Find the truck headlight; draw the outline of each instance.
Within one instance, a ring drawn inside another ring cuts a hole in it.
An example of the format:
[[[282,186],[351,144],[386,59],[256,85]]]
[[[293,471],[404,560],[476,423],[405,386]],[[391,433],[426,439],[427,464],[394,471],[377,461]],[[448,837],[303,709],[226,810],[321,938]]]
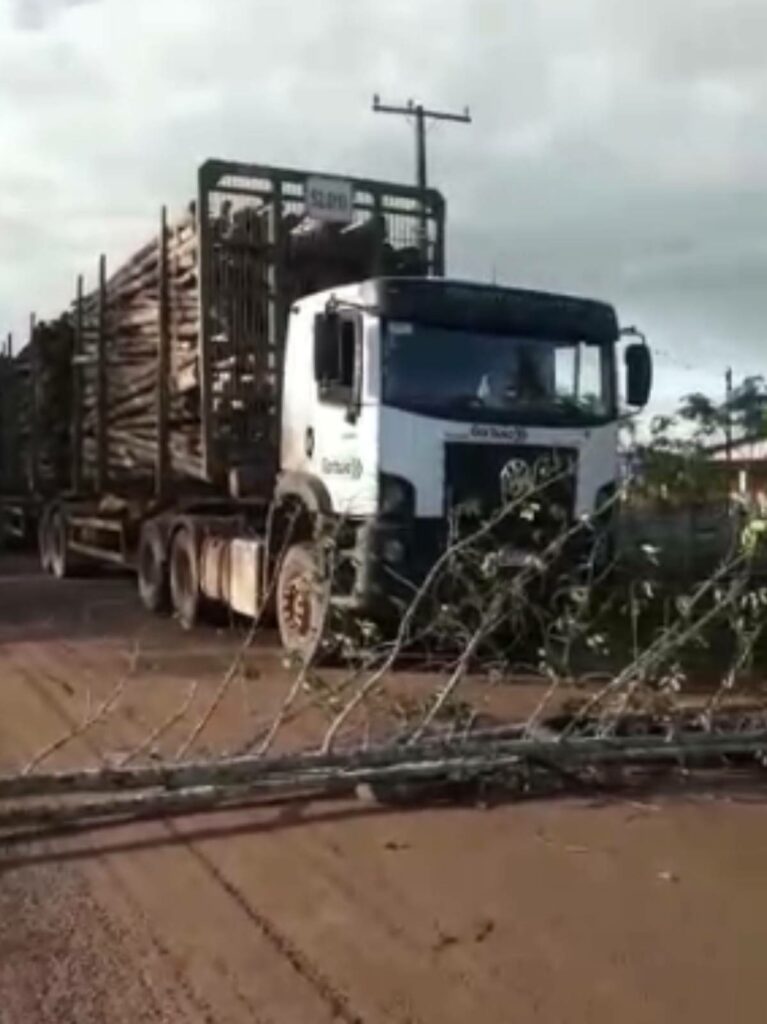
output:
[[[382,552],[383,560],[390,565],[394,565],[400,563],[405,560],[406,548],[403,541],[395,538],[392,538],[385,541],[382,547]]]
[[[382,516],[401,518],[406,518],[413,515],[415,510],[415,495],[413,486],[406,480],[400,477],[383,473],[379,477],[379,511]]]
[[[597,518],[610,519],[615,511],[617,488],[616,482],[610,481],[599,489],[596,495],[595,500],[594,513]]]

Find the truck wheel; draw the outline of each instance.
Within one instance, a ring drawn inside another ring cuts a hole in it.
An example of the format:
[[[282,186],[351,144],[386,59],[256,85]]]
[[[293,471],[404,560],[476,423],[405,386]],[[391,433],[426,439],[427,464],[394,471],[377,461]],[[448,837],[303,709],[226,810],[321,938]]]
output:
[[[60,510],[56,510],[49,516],[46,529],[48,556],[50,570],[57,579],[64,579],[72,575],[72,564],[68,549],[67,524],[65,514]]]
[[[161,531],[154,523],[147,523],[141,530],[138,554],[138,589],[141,602],[146,609],[155,614],[165,614],[170,610],[171,600],[166,548]]]
[[[199,619],[201,600],[199,586],[197,552],[196,545],[192,532],[187,528],[182,528],[174,536],[171,548],[170,563],[170,591],[173,610],[183,628],[192,629]]]
[[[318,643],[324,620],[323,594],[320,582],[320,567],[315,549],[311,544],[303,543],[290,547],[283,558],[278,574],[276,599],[278,627],[282,646],[288,653],[297,655],[304,661],[312,656]]]

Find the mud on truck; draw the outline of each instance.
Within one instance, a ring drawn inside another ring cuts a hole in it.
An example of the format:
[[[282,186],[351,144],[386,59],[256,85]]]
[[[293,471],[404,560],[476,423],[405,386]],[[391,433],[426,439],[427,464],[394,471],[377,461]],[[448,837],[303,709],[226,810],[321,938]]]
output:
[[[211,160],[199,169],[197,195],[184,217],[171,225],[163,212],[158,235],[110,276],[101,257],[97,287],[86,294],[80,278],[75,304],[56,322],[61,348],[38,326],[25,353],[28,417],[40,417],[65,387],[68,405],[66,474],[41,501],[38,530],[42,567],[62,578],[83,559],[127,567],[136,572],[141,600],[153,612],[172,610],[184,627],[192,627],[210,602],[251,618],[274,612],[285,649],[305,655],[315,642],[326,597],[315,584],[324,575],[328,535],[333,535],[335,567],[329,600],[351,614],[375,619],[397,614],[404,586],[417,586],[446,547],[456,506],[484,517],[542,475],[568,466],[555,500],[558,515],[568,520],[593,513],[617,486],[618,351],[626,362],[626,399],[637,408],[648,399],[652,365],[647,347],[636,343],[619,350],[620,329],[612,306],[592,300],[451,279],[444,275],[445,205],[441,194],[394,184]],[[526,557],[531,542],[517,527],[493,539],[510,569]],[[67,347],[68,374],[46,368]],[[29,429],[39,454],[47,447],[38,427]],[[22,498],[6,492],[6,511]]]

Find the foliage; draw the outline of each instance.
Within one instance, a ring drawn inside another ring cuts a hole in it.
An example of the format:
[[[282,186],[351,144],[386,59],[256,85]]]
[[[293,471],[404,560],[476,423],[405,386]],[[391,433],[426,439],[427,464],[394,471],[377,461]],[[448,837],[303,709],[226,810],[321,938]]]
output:
[[[725,429],[728,421],[727,410],[724,405],[717,404],[708,396],[699,392],[688,394],[683,398],[678,409],[678,415],[682,420],[694,425],[696,437],[709,439],[719,431]]]
[[[674,433],[678,426],[678,420],[673,417],[658,416],[651,422],[649,442],[636,444],[633,454],[639,467],[638,479],[632,493],[637,497],[659,500],[669,505],[680,506],[696,505],[727,497],[727,481],[719,465],[713,461],[699,436],[681,437]]]
[[[734,425],[737,431],[745,436],[760,436],[767,433],[767,384],[762,376],[748,376],[735,388],[727,406],[731,414]]]
[[[729,428],[735,438],[759,436],[767,433],[767,384],[761,375],[752,375],[744,378],[724,401],[718,403],[705,394],[698,392],[684,396],[678,410],[678,418],[693,426],[695,438],[706,441],[725,440]]]
[[[649,427],[649,438],[645,441],[638,441],[635,425],[628,432],[628,445],[638,470],[638,487],[634,489],[637,497],[658,500],[670,506],[692,506],[726,500],[730,483],[722,466],[711,457],[713,448],[725,442],[730,435],[736,442],[739,438],[767,435],[767,384],[762,376],[747,376],[735,387],[728,398],[720,403],[700,392],[689,393],[683,397],[674,415],[655,416]]]

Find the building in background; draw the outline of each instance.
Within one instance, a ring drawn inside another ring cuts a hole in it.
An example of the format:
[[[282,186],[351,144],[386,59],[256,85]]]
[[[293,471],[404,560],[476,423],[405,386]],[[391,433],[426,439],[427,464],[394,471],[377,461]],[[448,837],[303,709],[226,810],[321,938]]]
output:
[[[727,480],[730,494],[740,496],[742,499],[757,503],[762,509],[767,509],[767,437],[753,435],[734,440],[728,446],[727,442],[707,448],[710,459],[719,467]]]

